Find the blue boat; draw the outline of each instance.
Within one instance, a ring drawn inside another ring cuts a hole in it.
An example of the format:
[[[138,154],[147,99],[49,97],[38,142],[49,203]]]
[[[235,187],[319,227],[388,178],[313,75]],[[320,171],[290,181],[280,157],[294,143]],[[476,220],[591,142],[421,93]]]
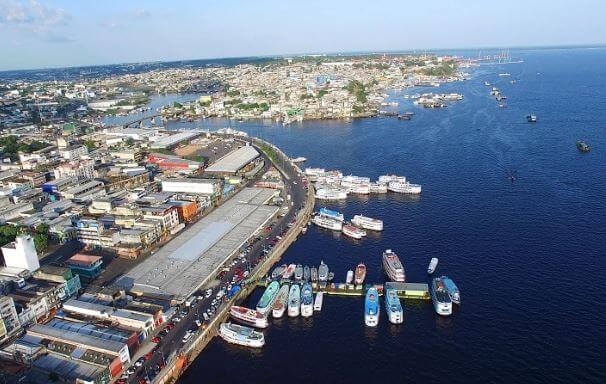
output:
[[[320,208],[319,213],[322,217],[323,216],[340,221],[344,221],[344,216],[342,213],[325,208]]]
[[[399,298],[395,290],[391,289],[387,289],[385,296],[385,304],[388,316],[389,321],[393,324],[399,324],[403,323],[403,309]]]
[[[378,325],[380,312],[378,291],[374,286],[368,289],[365,300],[365,322],[366,326],[372,327],[376,327]]]
[[[460,304],[460,292],[458,288],[455,284],[453,280],[448,277],[442,275],[441,279],[448,294],[452,302],[458,305]]]

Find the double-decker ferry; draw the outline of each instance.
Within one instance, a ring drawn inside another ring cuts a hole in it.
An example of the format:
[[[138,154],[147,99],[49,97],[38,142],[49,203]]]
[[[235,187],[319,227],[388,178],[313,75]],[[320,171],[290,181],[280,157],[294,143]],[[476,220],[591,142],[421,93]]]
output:
[[[383,221],[381,220],[368,217],[361,215],[355,215],[351,221],[353,225],[357,226],[364,229],[378,231],[382,231],[384,227],[383,226]]]
[[[380,312],[379,300],[378,291],[374,286],[368,289],[365,300],[365,322],[366,326],[372,327],[376,327],[378,325]]]
[[[341,231],[342,229],[343,223],[340,221],[333,219],[321,215],[317,215],[312,218],[312,222],[316,225],[323,228],[332,230]]]
[[[263,294],[258,303],[256,308],[258,312],[262,314],[262,315],[266,315],[272,307],[275,299],[280,288],[280,284],[276,281],[272,281],[269,285]]]
[[[387,185],[388,190],[393,192],[407,194],[420,194],[422,190],[422,186],[418,184],[413,184],[408,182],[392,181]]]
[[[319,213],[320,216],[324,216],[329,218],[335,220],[342,222],[344,221],[344,215],[341,213],[337,211],[332,210],[325,208],[320,208]]]
[[[251,347],[260,348],[265,344],[265,341],[263,333],[256,331],[252,328],[227,322],[220,325],[219,334],[224,340],[230,343]]]
[[[363,284],[366,276],[366,266],[362,262],[357,265],[357,266],[355,270],[355,274],[354,281],[356,285],[360,285]]]
[[[341,189],[331,188],[321,188],[316,191],[316,198],[320,200],[343,200],[347,198],[347,191]]]
[[[367,235],[366,231],[357,227],[350,225],[347,224],[342,226],[342,230],[343,234],[351,238],[356,239],[358,240]]]
[[[255,310],[244,307],[238,306],[232,306],[230,309],[230,313],[231,317],[245,324],[258,328],[266,328],[268,325],[267,317]]]
[[[385,272],[392,281],[401,282],[405,282],[405,271],[403,265],[398,257],[391,249],[387,249],[383,254],[383,267]]]
[[[385,303],[389,321],[393,324],[399,324],[403,323],[403,309],[399,298],[395,290],[391,289],[387,289],[385,296]]]

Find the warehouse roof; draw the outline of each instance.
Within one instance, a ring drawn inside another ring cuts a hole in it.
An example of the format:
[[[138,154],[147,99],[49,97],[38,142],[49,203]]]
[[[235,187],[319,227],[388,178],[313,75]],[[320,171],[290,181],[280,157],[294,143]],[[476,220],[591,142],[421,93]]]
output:
[[[231,173],[235,173],[260,155],[258,152],[253,146],[244,146],[222,157],[206,169],[206,172]]]

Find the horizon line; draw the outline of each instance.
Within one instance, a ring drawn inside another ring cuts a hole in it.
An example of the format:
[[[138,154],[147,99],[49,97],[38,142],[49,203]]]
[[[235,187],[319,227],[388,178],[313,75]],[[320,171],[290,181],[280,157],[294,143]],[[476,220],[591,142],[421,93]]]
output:
[[[597,48],[606,48],[606,41],[605,43],[583,44],[545,45],[533,45],[508,47],[500,46],[466,47],[452,48],[422,48],[402,50],[394,50],[372,51],[367,50],[359,51],[319,52],[295,53],[290,53],[267,55],[237,56],[232,56],[201,58],[175,59],[144,61],[120,62],[114,63],[54,66],[31,68],[0,70],[0,74],[11,72],[23,72],[41,70],[52,70],[99,67],[125,65],[136,65],[166,63],[173,63],[193,61],[207,61],[233,59],[261,59],[294,57],[298,57],[316,55],[333,56],[344,55],[360,55],[401,54],[423,52],[458,51],[485,50],[529,50],[562,49]]]

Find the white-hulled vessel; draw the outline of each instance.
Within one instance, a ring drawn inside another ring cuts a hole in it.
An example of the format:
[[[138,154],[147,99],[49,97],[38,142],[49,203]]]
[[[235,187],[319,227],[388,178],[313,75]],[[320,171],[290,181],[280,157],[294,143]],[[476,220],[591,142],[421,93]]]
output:
[[[379,177],[378,182],[381,184],[387,184],[392,181],[395,181],[406,182],[406,177],[402,176],[392,175],[383,175]]]
[[[300,309],[302,317],[308,317],[312,316],[313,312],[313,292],[311,284],[305,283],[302,288],[301,293],[301,302]]]
[[[460,291],[451,278],[442,275],[441,279],[447,292],[448,293],[450,298],[453,303],[459,305],[461,301],[460,295]]]
[[[280,318],[283,316],[287,306],[289,294],[289,285],[284,283],[281,287],[274,302],[272,309],[272,316],[275,318]]]
[[[296,266],[295,264],[290,264],[283,273],[281,278],[288,279],[293,276],[294,272],[295,272]]]
[[[305,168],[304,173],[308,176],[318,176],[325,173],[326,172],[325,169],[321,168]]]
[[[388,192],[387,186],[386,184],[376,183],[372,183],[369,185],[369,189],[370,193],[382,194]]]
[[[380,312],[379,299],[378,292],[375,287],[372,287],[367,290],[365,301],[365,322],[366,326],[372,327],[376,327],[378,325]]]
[[[357,184],[353,186],[347,188],[347,189],[350,193],[357,194],[365,195],[370,194],[370,183],[364,183],[360,184]]]
[[[355,270],[354,277],[354,284],[359,285],[363,284],[365,279],[367,270],[365,264],[361,262],[357,265],[357,266]]]
[[[381,220],[368,217],[361,215],[355,215],[351,221],[353,225],[357,226],[361,228],[371,230],[378,231],[382,231],[384,227],[383,226],[383,221]]]
[[[226,341],[230,343],[251,347],[260,348],[265,344],[265,341],[263,333],[256,331],[252,328],[227,322],[220,325],[219,335]]]
[[[403,309],[399,298],[395,290],[391,289],[387,289],[385,296],[385,303],[389,321],[393,324],[399,324],[403,323]]]
[[[433,274],[438,264],[438,258],[434,258],[436,257],[432,258],[428,266],[427,273],[431,275],[432,274]]]
[[[388,185],[388,190],[393,192],[407,194],[420,194],[422,190],[422,186],[418,184],[414,184],[407,182],[395,181],[391,181]]]
[[[432,280],[431,291],[431,295],[434,307],[436,313],[443,316],[447,316],[452,314],[452,302],[448,293],[443,283],[441,278],[435,278]]]
[[[276,279],[281,278],[288,267],[288,265],[284,264],[283,265],[276,267],[272,272],[271,277],[272,279]]]
[[[278,292],[280,288],[280,284],[276,281],[272,281],[266,289],[259,301],[256,308],[258,312],[262,314],[262,315],[266,315],[272,308],[274,302],[276,298]]]
[[[347,198],[347,193],[345,190],[333,188],[321,188],[316,191],[316,195],[314,196],[318,199],[323,200],[343,200]]]
[[[294,275],[295,281],[301,281],[303,278],[304,273],[304,269],[302,265],[300,264],[298,264],[295,269],[295,273]]]
[[[356,239],[360,239],[365,236],[367,236],[367,234],[364,230],[354,226],[345,224],[347,225],[342,225],[342,232],[347,236]]]
[[[329,269],[327,265],[326,265],[322,260],[318,269],[318,281],[321,283],[325,283],[328,281]]]
[[[255,310],[244,307],[238,306],[232,306],[230,309],[230,313],[231,317],[245,324],[258,328],[266,328],[268,325],[267,317]]]
[[[342,222],[334,219],[329,218],[325,216],[320,215],[316,215],[311,219],[312,223],[313,223],[318,226],[323,228],[332,230],[341,231],[343,226]]]
[[[342,177],[341,184],[344,187],[353,187],[357,185],[364,184],[368,184],[371,182],[370,178],[351,175],[346,176]]]
[[[323,304],[323,299],[324,293],[322,292],[317,292],[314,303],[314,311],[321,311]]]
[[[352,270],[348,270],[347,272],[346,279],[346,284],[351,284],[353,282],[354,278],[354,272]]]
[[[391,249],[387,249],[383,254],[383,267],[385,272],[392,281],[401,282],[405,282],[405,271],[403,265],[398,257]]]
[[[290,288],[288,302],[288,317],[295,317],[299,316],[300,312],[300,299],[301,301],[300,292],[300,286],[297,284],[293,284]]]
[[[294,163],[301,163],[306,161],[308,160],[304,157],[297,157],[290,160]]]

